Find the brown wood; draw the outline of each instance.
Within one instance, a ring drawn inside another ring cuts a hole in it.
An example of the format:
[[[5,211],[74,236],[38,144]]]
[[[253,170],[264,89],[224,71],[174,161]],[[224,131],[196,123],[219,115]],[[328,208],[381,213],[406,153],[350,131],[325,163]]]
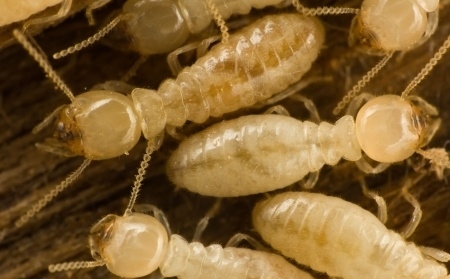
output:
[[[126,156],[92,163],[76,182],[29,223],[19,229],[12,229],[14,221],[41,197],[81,164],[82,158],[64,158],[38,150],[33,144],[45,139],[46,133],[32,134],[31,129],[56,108],[69,102],[44,75],[42,71],[20,46],[14,45],[0,50],[0,162],[0,228],[8,230],[0,244],[0,278],[116,278],[103,267],[87,270],[49,274],[46,269],[49,264],[67,261],[91,259],[87,246],[87,238],[90,227],[106,213],[122,214],[128,201],[130,189],[145,146],[144,140]],[[334,81],[311,85],[301,93],[314,100],[324,120],[334,122],[337,118],[330,113],[332,109],[342,96],[379,58],[365,56],[348,47],[345,41],[351,16],[323,17],[327,30],[327,44],[309,77],[330,76]],[[177,191],[166,178],[164,172],[164,161],[177,144],[168,137],[161,150],[155,153],[138,202],[155,204],[167,213],[174,232],[190,239],[197,223],[215,200],[182,190]],[[106,80],[119,79],[139,56],[135,54],[118,52],[99,43],[81,52],[59,61],[50,60],[53,66],[76,94]],[[450,252],[450,209],[449,205],[450,189],[446,181],[439,181],[432,172],[411,190],[423,206],[424,218],[411,239],[418,244],[439,248]],[[374,94],[399,93],[416,74],[450,33],[450,6],[446,5],[440,12],[441,22],[435,35],[424,45],[403,55],[398,53],[383,71],[365,90]],[[410,166],[421,160],[416,154],[410,161],[390,167],[384,174],[366,176],[367,184],[386,198],[389,205],[389,228],[400,229],[409,220],[412,209],[398,194],[405,177],[418,175]],[[253,206],[263,195],[225,199],[221,210],[208,227],[203,238],[204,243],[225,243],[234,233],[241,232],[257,235],[252,231],[250,213]],[[439,109],[443,124],[430,146],[442,148],[449,137],[450,101],[448,75],[450,71],[450,54],[447,55],[415,91]],[[361,205],[375,212],[374,203],[362,195],[358,182],[359,171],[353,163],[343,161],[336,167],[324,167],[318,184],[312,191],[338,196]],[[49,28],[34,38],[48,55],[91,35],[97,27],[88,27],[83,14],[79,14],[55,27]],[[163,56],[154,56],[142,67],[132,82],[143,87],[156,88],[163,79],[170,76]],[[301,104],[286,100],[282,102],[295,117],[305,119],[307,115]],[[10,30],[1,30],[0,45],[8,41]],[[98,16],[103,19],[113,6],[101,11]],[[259,16],[273,9],[254,14]],[[420,171],[428,170],[426,163]]]

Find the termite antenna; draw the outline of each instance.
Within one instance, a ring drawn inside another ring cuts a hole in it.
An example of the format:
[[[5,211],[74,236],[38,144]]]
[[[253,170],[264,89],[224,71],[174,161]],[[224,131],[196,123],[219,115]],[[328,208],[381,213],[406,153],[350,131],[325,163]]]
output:
[[[86,39],[79,43],[66,49],[53,54],[53,58],[55,59],[59,59],[66,56],[70,54],[72,54],[91,45],[96,42],[102,38],[112,30],[120,21],[124,19],[124,16],[120,15],[115,18],[103,28],[95,34],[87,39]]]
[[[50,23],[62,18],[66,16],[69,12],[71,8],[72,4],[72,0],[62,0],[60,8],[56,14],[46,17],[42,18],[38,18],[26,21],[23,26],[23,30],[27,30],[29,26],[34,25],[38,25],[50,22]]]
[[[97,1],[89,5],[88,6],[86,9],[86,17],[90,26],[92,26],[96,24],[95,19],[93,15],[93,11],[102,7],[112,1],[110,0],[97,0]]]
[[[81,269],[97,267],[105,265],[105,263],[101,261],[76,261],[74,262],[69,262],[54,264],[48,266],[48,269],[50,273],[60,272],[64,271]]]
[[[307,8],[300,4],[299,0],[292,0],[292,4],[296,9],[297,11],[306,16],[328,15],[349,14],[358,14],[360,10],[361,9],[342,7],[327,7],[311,8]]]
[[[132,190],[130,200],[124,214],[126,216],[131,214],[139,192],[148,166],[151,159],[151,155],[154,151],[158,149],[162,143],[163,137],[161,136],[153,140],[148,140],[146,149],[142,160],[140,164]]]
[[[392,56],[394,52],[389,52],[368,72],[359,80],[357,84],[353,86],[353,88],[349,91],[347,93],[344,97],[337,105],[333,110],[333,115],[338,115],[350,102],[373,77],[381,70],[390,59]]]
[[[72,103],[75,101],[75,97],[71,91],[54,70],[44,56],[42,56],[36,48],[32,46],[32,45],[22,32],[17,29],[13,29],[13,34],[16,39],[41,67],[52,81],[55,83],[58,88],[62,90],[71,101]]]
[[[215,4],[214,4],[212,0],[207,0],[206,3],[210,12],[211,12],[213,18],[216,23],[219,27],[222,35],[222,39],[221,42],[225,44],[228,43],[229,37],[228,28],[219,11]]]
[[[39,212],[51,201],[69,186],[84,170],[90,163],[92,161],[89,159],[85,159],[78,169],[77,169],[71,174],[67,178],[48,193],[42,198],[30,209],[15,222],[15,227],[18,228],[22,227],[26,223]]]
[[[413,80],[405,89],[402,93],[401,96],[403,98],[410,94],[410,93],[431,71],[437,63],[447,51],[450,46],[450,36],[447,37],[447,38],[439,49],[430,60],[422,69],[420,72]]]

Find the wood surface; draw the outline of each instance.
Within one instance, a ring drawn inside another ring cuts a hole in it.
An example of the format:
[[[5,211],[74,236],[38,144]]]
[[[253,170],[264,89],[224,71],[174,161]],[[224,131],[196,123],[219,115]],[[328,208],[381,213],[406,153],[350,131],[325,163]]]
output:
[[[128,155],[109,160],[93,162],[73,185],[22,228],[14,229],[13,222],[41,197],[81,164],[83,158],[65,158],[39,150],[33,145],[51,134],[50,129],[35,135],[30,131],[58,106],[69,103],[67,99],[46,77],[38,66],[19,45],[11,45],[0,50],[0,161],[0,229],[7,231],[0,243],[0,278],[117,278],[102,267],[92,269],[49,274],[46,268],[49,264],[67,261],[92,259],[87,247],[87,239],[90,228],[95,222],[108,213],[122,214],[127,204],[132,183],[145,146],[144,139]],[[424,215],[422,221],[411,239],[418,244],[439,248],[450,252],[450,188],[446,179],[439,181],[426,162],[421,166],[421,156],[415,155],[409,160],[392,166],[382,174],[365,176],[368,185],[387,199],[389,210],[388,228],[399,230],[408,222],[413,208],[398,195],[406,177],[415,177],[422,172],[427,172],[427,177],[410,190],[421,202]],[[349,48],[346,41],[351,16],[327,16],[323,18],[327,32],[326,45],[308,77],[329,77],[331,81],[314,83],[300,93],[314,100],[324,121],[334,122],[338,119],[331,112],[334,106],[351,86],[378,61],[379,57],[370,57]],[[153,203],[166,212],[174,232],[191,239],[197,223],[214,203],[215,199],[175,189],[165,176],[164,163],[170,152],[176,148],[177,141],[167,136],[162,148],[154,154],[138,203]],[[57,61],[50,59],[51,63],[75,94],[82,93],[96,84],[109,80],[120,79],[139,56],[133,53],[124,53],[99,43],[79,53]],[[408,52],[396,54],[391,63],[363,90],[378,95],[388,93],[399,94],[433,54],[450,32],[450,6],[444,1],[441,5],[439,27],[428,43]],[[250,214],[255,202],[265,195],[255,195],[248,197],[224,199],[221,209],[206,230],[202,239],[203,244],[218,243],[224,244],[234,233],[243,232],[258,237],[252,229]],[[443,147],[450,136],[450,84],[447,79],[450,68],[450,54],[447,54],[428,77],[416,88],[415,92],[438,107],[443,124],[429,146]],[[312,191],[338,196],[376,212],[374,202],[363,195],[357,178],[362,175],[354,163],[343,161],[334,167],[324,167],[317,185]],[[80,13],[35,36],[36,41],[48,55],[82,40],[95,31],[99,26],[89,27],[83,13]],[[161,81],[171,76],[166,65],[164,54],[150,58],[130,82],[141,87],[156,88]],[[301,103],[288,99],[281,102],[295,117],[305,120],[308,116]],[[121,4],[118,0],[96,14],[100,21]],[[0,46],[10,38],[11,28],[0,30]],[[187,134],[211,124],[189,125],[183,132]],[[272,8],[251,14],[256,18],[277,11]],[[349,1],[323,1],[324,5],[345,5]],[[258,113],[262,111],[249,109],[227,117],[234,117],[239,114]],[[293,185],[290,189],[299,190],[298,185]],[[317,273],[316,278],[328,278]],[[185,63],[190,63],[189,57],[185,57]],[[312,7],[315,1],[308,1]],[[358,6],[356,1],[349,4]]]

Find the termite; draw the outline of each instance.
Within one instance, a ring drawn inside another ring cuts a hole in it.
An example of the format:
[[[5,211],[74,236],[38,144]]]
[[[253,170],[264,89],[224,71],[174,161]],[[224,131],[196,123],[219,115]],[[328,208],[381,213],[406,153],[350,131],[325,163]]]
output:
[[[319,15],[349,13],[357,13],[353,20],[349,32],[349,44],[362,52],[372,55],[380,55],[384,56],[371,70],[364,75],[352,89],[348,91],[343,101],[339,103],[333,111],[335,115],[339,114],[349,102],[386,64],[396,51],[407,51],[420,45],[427,41],[437,28],[438,22],[438,8],[439,0],[364,0],[361,5],[360,9],[349,10],[349,8],[333,7],[307,8],[300,4],[299,0],[291,1],[298,11],[306,15]]]
[[[138,193],[141,186],[137,179],[133,189],[130,201],[123,216],[109,214],[92,227],[89,238],[89,245],[94,261],[71,262],[49,265],[49,272],[59,272],[74,269],[87,268],[105,265],[110,272],[121,277],[134,278],[145,276],[153,273],[159,268],[160,273],[165,277],[176,277],[181,279],[198,278],[234,278],[238,279],[265,278],[271,278],[314,279],[311,275],[295,267],[282,257],[278,255],[266,252],[234,247],[225,247],[215,244],[205,247],[199,242],[188,243],[181,235],[172,234],[166,218],[159,209],[151,205],[143,205],[145,211],[153,212],[153,216],[132,211]],[[198,225],[195,235],[199,235],[206,225],[209,217],[205,217]],[[226,246],[230,246],[240,240],[232,238]]]
[[[219,43],[190,67],[185,68],[176,79],[169,79],[163,82],[157,91],[138,88],[131,93],[131,98],[115,92],[107,91],[90,91],[74,97],[70,90],[53,70],[48,62],[26,39],[20,31],[14,30],[15,37],[41,66],[58,87],[64,91],[73,103],[58,109],[39,126],[38,130],[56,119],[56,128],[54,136],[39,146],[48,151],[68,156],[85,156],[85,161],[78,169],[16,222],[16,226],[20,227],[39,211],[52,199],[67,187],[84,169],[93,160],[103,160],[126,154],[137,142],[142,132],[149,143],[144,158],[150,159],[150,154],[159,147],[161,137],[166,127],[181,127],[187,120],[199,123],[203,122],[210,116],[218,117],[225,113],[237,110],[267,99],[301,79],[302,75],[307,72],[318,55],[324,39],[324,31],[322,25],[315,19],[296,14],[281,14],[267,16],[231,35],[227,44]]]
[[[374,97],[368,94],[361,96],[369,100],[359,111],[355,119],[350,115],[343,116],[334,125],[324,122],[317,124],[307,121],[303,122],[287,116],[266,114],[245,116],[213,125],[181,143],[169,159],[166,167],[168,176],[175,185],[206,196],[232,197],[265,192],[285,187],[301,179],[309,173],[318,172],[324,164],[335,165],[342,158],[357,162],[361,170],[368,173],[376,173],[385,169],[389,163],[399,162],[408,158],[416,152],[444,167],[450,167],[447,154],[420,149],[430,142],[441,122],[437,117],[438,113],[437,109],[418,96],[407,96],[411,91],[431,70],[450,46],[450,35],[434,56],[400,95],[385,95]],[[382,163],[375,167],[369,165],[361,151],[373,160]],[[360,103],[362,99],[357,99],[354,103]],[[357,110],[355,104],[350,110]],[[313,181],[306,186],[313,187]],[[309,100],[309,106],[314,104]]]
[[[420,249],[414,243],[408,242],[399,234],[386,228],[373,214],[354,204],[338,198],[313,193],[301,192],[285,192],[258,203],[253,210],[253,222],[256,229],[265,241],[288,257],[293,258],[299,263],[321,272],[326,272],[329,276],[346,279],[369,278],[387,278],[446,279],[450,278],[445,266],[435,260],[448,261],[450,257],[447,253],[431,248]]]
[[[119,15],[104,27],[91,37],[73,46],[54,54],[54,59],[59,59],[82,49],[102,38],[114,28],[118,29],[120,48],[137,52],[144,56],[155,54],[168,53],[183,47],[191,35],[201,33],[215,20],[224,36],[222,40],[227,41],[228,31],[224,21],[234,14],[248,14],[252,8],[261,9],[268,6],[281,5],[287,0],[267,0],[263,1],[253,0],[249,1],[235,0],[230,1],[218,0],[182,0],[178,1],[168,0],[126,0]]]

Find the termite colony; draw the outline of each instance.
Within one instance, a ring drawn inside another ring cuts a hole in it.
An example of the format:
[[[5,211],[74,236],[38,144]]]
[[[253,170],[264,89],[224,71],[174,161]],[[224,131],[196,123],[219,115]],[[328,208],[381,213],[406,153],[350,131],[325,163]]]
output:
[[[129,154],[115,159],[95,162],[81,175],[75,184],[25,226],[10,233],[0,242],[0,278],[65,278],[72,273],[48,273],[47,265],[66,261],[89,259],[90,255],[86,248],[86,237],[92,225],[108,213],[122,214],[128,202],[130,188],[146,144],[142,140]],[[0,228],[9,227],[34,203],[80,165],[82,158],[67,158],[43,152],[35,148],[34,143],[44,141],[45,133],[31,134],[31,130],[54,109],[67,101],[51,82],[42,75],[42,71],[19,45],[0,50],[1,125],[2,129],[0,188]],[[358,53],[346,44],[352,15],[341,16],[328,16],[320,19],[325,23],[326,39],[320,55],[306,78],[331,77],[332,81],[320,80],[301,90],[301,94],[313,100],[323,120],[333,123],[338,119],[331,111],[342,97],[380,58]],[[138,202],[155,204],[167,214],[173,231],[190,240],[198,222],[216,200],[183,191],[175,191],[172,183],[166,179],[164,163],[179,143],[167,136],[160,150],[154,153]],[[95,43],[90,48],[59,61],[49,60],[76,95],[105,80],[120,79],[138,58],[137,54],[120,52]],[[410,240],[419,244],[450,251],[447,201],[450,194],[445,178],[439,181],[432,173],[409,190],[419,200],[425,216]],[[423,45],[391,61],[363,91],[378,94],[398,94],[426,63],[450,32],[450,23],[442,19],[435,34]],[[425,160],[416,154],[405,162],[393,165],[382,174],[366,177],[369,187],[387,199],[389,210],[388,228],[400,229],[409,220],[412,207],[401,198],[399,192],[406,178],[418,171],[433,170]],[[201,239],[202,244],[225,243],[236,232],[250,232],[253,227],[250,213],[256,202],[265,198],[261,194],[247,197],[225,199],[220,210],[207,228]],[[337,165],[324,167],[313,191],[341,197],[376,212],[373,201],[362,195],[359,184],[361,173],[352,162],[342,161]],[[416,89],[414,93],[437,107],[442,124],[430,145],[434,147],[444,146],[450,135],[447,122],[450,101],[447,93],[448,87],[445,78],[450,66],[448,56],[442,59],[430,75]],[[75,41],[80,41],[94,32],[99,26],[87,27],[86,18],[81,14],[35,36],[36,41],[48,55],[65,48]],[[154,55],[129,82],[142,87],[156,89],[164,79],[171,77],[164,55]],[[289,98],[280,102],[296,119],[305,120],[309,117],[302,104]],[[104,268],[76,270],[75,278],[117,278]],[[122,3],[113,2],[93,13],[99,23],[114,9],[122,7]],[[324,1],[323,6],[346,6],[359,7],[357,1]],[[223,119],[218,119],[199,125],[191,125],[180,131],[186,135]],[[274,8],[252,11],[250,18],[256,18],[279,12]],[[450,17],[450,6],[441,0],[440,19]],[[263,113],[267,107],[241,112],[247,114]],[[306,7],[318,6],[316,1],[301,1]],[[314,273],[314,278],[327,278],[326,275]],[[300,190],[299,186],[287,188],[292,191]],[[238,117],[239,113],[226,118]]]

